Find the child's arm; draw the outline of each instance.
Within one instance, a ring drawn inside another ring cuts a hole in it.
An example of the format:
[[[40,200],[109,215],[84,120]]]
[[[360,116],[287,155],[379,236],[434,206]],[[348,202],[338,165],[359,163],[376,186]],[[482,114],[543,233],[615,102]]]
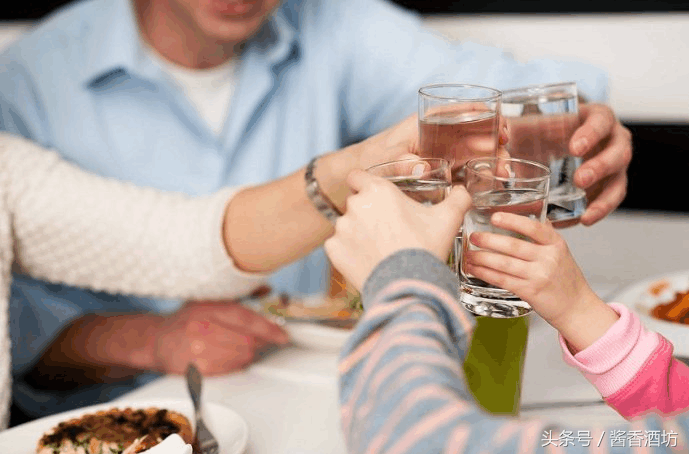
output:
[[[689,367],[672,357],[673,345],[659,334],[648,330],[643,326],[637,315],[621,304],[612,303],[608,305],[619,314],[620,318],[603,336],[586,349],[575,354],[568,348],[561,335],[560,339],[564,358],[567,363],[578,368],[589,381],[594,384],[609,405],[614,408],[623,416],[628,419],[636,418],[648,413],[655,413],[667,416],[684,411],[689,407]]]
[[[549,224],[543,224],[525,217],[506,213],[498,213],[491,220],[496,227],[516,232],[530,238],[532,242],[490,233],[477,233],[472,235],[471,242],[483,250],[466,252],[467,271],[479,278],[511,291],[527,302],[549,323],[559,331],[565,360],[580,370],[596,387],[609,404],[627,419],[651,412],[669,415],[689,407],[689,367],[672,359],[672,345],[656,333],[645,330],[637,316],[620,305],[607,305],[590,289],[561,236]]]

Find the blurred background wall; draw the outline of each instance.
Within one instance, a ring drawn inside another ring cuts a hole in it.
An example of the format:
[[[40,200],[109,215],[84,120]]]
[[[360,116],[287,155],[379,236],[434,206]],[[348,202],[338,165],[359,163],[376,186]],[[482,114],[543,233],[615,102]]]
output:
[[[538,57],[577,59],[587,61],[606,69],[610,77],[610,104],[634,136],[634,157],[629,171],[630,183],[623,209],[669,211],[689,213],[689,83],[689,1],[637,0],[626,1],[580,0],[500,0],[496,1],[396,0],[402,6],[421,13],[428,26],[452,40],[470,41],[502,48],[524,61]],[[4,46],[42,17],[70,0],[25,0],[0,7],[0,47]]]

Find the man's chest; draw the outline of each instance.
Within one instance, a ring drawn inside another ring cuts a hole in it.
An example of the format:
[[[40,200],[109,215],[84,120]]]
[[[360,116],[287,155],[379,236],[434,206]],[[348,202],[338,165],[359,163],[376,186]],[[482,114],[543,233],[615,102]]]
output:
[[[93,172],[143,185],[195,194],[209,193],[222,186],[261,183],[287,174],[306,164],[311,157],[340,147],[342,119],[336,93],[324,91],[318,93],[298,86],[287,87],[278,85],[267,91],[264,96],[252,95],[246,83],[237,87],[223,127],[219,133],[212,131],[182,92],[132,86],[104,92],[75,91],[68,109],[55,106],[49,119],[50,131],[47,142],[69,159]]]

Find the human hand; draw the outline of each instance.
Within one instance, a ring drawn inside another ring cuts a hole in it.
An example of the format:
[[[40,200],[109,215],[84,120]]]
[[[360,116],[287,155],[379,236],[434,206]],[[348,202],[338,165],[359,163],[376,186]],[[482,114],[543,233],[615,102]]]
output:
[[[530,239],[532,242],[500,234],[485,232],[474,232],[469,241],[480,250],[463,251],[464,271],[493,285],[510,291],[531,305],[538,314],[561,333],[577,350],[584,349],[605,333],[617,319],[617,315],[593,292],[571,254],[565,241],[549,223],[544,224],[527,217],[510,213],[500,212],[492,215],[491,223],[497,228],[513,232]]]
[[[392,182],[356,169],[348,177],[348,185],[357,193],[348,199],[346,213],[337,220],[334,235],[324,243],[325,250],[333,264],[351,284],[360,290],[373,269],[385,258],[400,250],[410,248],[419,248],[427,250],[443,261],[446,260],[465,213],[471,205],[471,200],[464,188],[460,186],[455,187],[444,201],[434,206],[425,206],[404,195]]]
[[[627,172],[632,156],[632,137],[630,131],[619,122],[610,107],[600,104],[581,104],[579,110],[582,123],[570,139],[570,151],[575,156],[584,157],[584,162],[574,175],[574,183],[579,187],[586,190],[588,199],[588,206],[581,218],[582,225],[592,225],[611,213],[625,199],[627,188]]]
[[[241,368],[251,363],[258,351],[272,344],[282,345],[288,342],[288,336],[280,327],[241,305],[230,301],[201,301],[189,302],[180,310],[161,323],[155,346],[156,369],[167,373],[183,374],[189,362],[194,362],[203,375],[215,375],[227,373]]]
[[[419,140],[418,115],[412,115],[401,122],[361,142],[349,146],[335,153],[323,155],[319,160],[316,172],[316,178],[319,182],[322,191],[337,207],[341,212],[345,210],[345,203],[348,197],[352,195],[352,191],[343,183],[351,171],[356,169],[365,170],[375,165],[397,160],[415,158],[421,154]],[[498,154],[502,156],[509,156],[504,146],[508,142],[507,127],[505,122],[501,120],[498,149]]]

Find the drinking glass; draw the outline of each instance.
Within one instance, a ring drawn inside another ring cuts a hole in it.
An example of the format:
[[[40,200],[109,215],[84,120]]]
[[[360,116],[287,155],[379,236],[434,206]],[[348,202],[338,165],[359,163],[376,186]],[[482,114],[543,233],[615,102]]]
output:
[[[547,217],[555,226],[562,227],[577,223],[586,208],[587,203],[585,191],[573,185],[573,175],[582,162],[581,158],[573,156],[569,153],[569,142],[574,132],[580,125],[577,89],[575,81],[554,84],[538,85],[504,91],[502,98],[502,114],[509,127],[509,141],[506,146],[511,157],[535,161],[548,166],[551,171],[551,177],[547,211]]]
[[[388,162],[371,167],[366,172],[382,177],[394,183],[402,192],[416,201],[428,205],[434,205],[444,200],[451,188],[450,164],[447,160],[436,158],[414,158]]]
[[[424,86],[419,91],[419,122],[420,156],[446,159],[450,162],[453,172],[453,183],[463,182],[462,168],[465,162],[472,158],[484,156],[493,156],[497,154],[501,91],[482,86],[463,84],[439,84]]]
[[[545,166],[535,162],[511,158],[490,157],[470,160],[466,165],[466,188],[472,198],[472,206],[465,216],[463,226],[460,278],[461,302],[467,310],[477,315],[499,318],[521,317],[532,311],[531,306],[509,291],[494,286],[465,272],[465,251],[478,249],[468,241],[474,232],[492,232],[519,238],[524,238],[513,232],[495,228],[490,221],[491,215],[496,212],[508,212],[530,217],[544,223],[546,217],[546,209],[550,176],[550,170]]]

